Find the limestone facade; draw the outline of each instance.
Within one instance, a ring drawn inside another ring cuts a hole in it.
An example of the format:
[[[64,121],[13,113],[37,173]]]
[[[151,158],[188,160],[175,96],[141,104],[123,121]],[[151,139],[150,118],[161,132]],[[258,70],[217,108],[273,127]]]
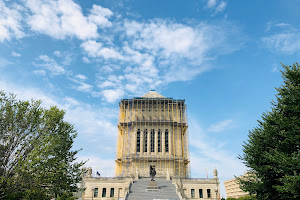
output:
[[[246,192],[244,192],[240,189],[239,185],[236,180],[236,178],[235,178],[225,181],[224,182],[227,199],[228,197],[237,198],[248,195],[250,194]],[[247,176],[247,173],[245,173],[244,176]]]
[[[82,199],[87,200],[114,200],[125,199],[126,193],[128,193],[130,184],[135,179],[131,178],[117,177],[112,178],[100,177],[94,177],[88,176],[90,177],[84,177],[83,186],[81,187],[85,188],[85,190],[82,195]]]
[[[120,114],[119,114],[117,146],[116,151],[116,177],[110,178],[92,177],[91,169],[88,170],[83,179],[85,191],[82,197],[84,199],[93,199],[97,200],[108,199],[126,199],[130,186],[135,179],[145,178],[150,177],[149,172],[150,166],[155,167],[156,173],[156,178],[164,178],[168,180],[172,180],[180,199],[219,199],[219,182],[216,169],[214,172],[214,178],[210,179],[191,179],[189,169],[188,129],[185,100],[179,99],[167,98],[153,91],[151,91],[142,97],[130,99],[122,99],[119,104]]]
[[[182,184],[182,188],[183,198],[188,199],[202,199],[206,200],[208,199],[219,200],[220,198],[219,187],[219,183],[217,178],[215,179],[183,179],[181,180]]]
[[[171,177],[180,177],[184,178],[189,177],[188,139],[187,133],[186,112],[185,100],[177,100],[170,98],[166,98],[153,91],[149,92],[151,93],[140,98],[126,99],[121,100],[120,105],[120,113],[118,126],[119,130],[117,150],[116,169],[116,176],[133,176],[136,172],[142,177],[148,177],[149,173],[150,165],[154,166],[157,173],[156,177],[164,177],[168,170]]]

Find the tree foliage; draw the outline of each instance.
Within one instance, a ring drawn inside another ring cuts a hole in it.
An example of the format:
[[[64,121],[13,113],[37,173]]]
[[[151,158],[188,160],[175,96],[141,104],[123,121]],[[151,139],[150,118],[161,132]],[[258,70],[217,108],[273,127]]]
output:
[[[72,150],[73,142],[77,134],[73,126],[64,120],[65,111],[61,110],[56,107],[52,107],[48,109],[41,108],[41,101],[24,101],[16,100],[15,95],[7,95],[0,90],[0,199],[50,199],[54,197],[69,197],[78,189],[77,184],[81,179],[81,172],[80,168],[83,164],[82,162],[78,163],[75,162],[77,150]]]
[[[244,162],[246,166],[252,169],[248,177],[240,178],[239,181],[242,189],[256,195],[258,199],[300,199],[300,112],[300,67],[297,62],[292,66],[283,66],[282,76],[284,81],[281,87],[277,88],[276,102],[272,102],[272,111],[263,113],[262,118],[257,127],[249,132],[249,138],[243,146],[244,155],[238,157]]]
[[[250,195],[245,195],[247,196],[238,197],[240,198],[236,198],[230,197],[226,199],[228,200],[257,200],[256,196]]]

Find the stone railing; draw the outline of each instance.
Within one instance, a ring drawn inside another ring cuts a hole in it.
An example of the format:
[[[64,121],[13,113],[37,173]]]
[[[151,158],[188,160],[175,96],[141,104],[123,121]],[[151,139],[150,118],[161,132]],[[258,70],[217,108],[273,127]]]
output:
[[[125,192],[124,199],[127,200],[128,198],[128,196],[130,192],[130,188],[132,184],[132,182],[130,182],[128,187],[125,188]]]
[[[186,199],[182,197],[181,188],[179,188],[178,184],[174,181],[172,181],[172,184],[174,184],[176,189],[176,193],[178,196],[180,200],[184,200]]]

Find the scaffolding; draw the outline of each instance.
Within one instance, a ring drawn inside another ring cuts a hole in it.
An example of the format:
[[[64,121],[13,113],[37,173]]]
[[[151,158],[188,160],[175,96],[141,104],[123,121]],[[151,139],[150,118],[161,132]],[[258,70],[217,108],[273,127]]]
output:
[[[167,171],[174,177],[189,178],[189,159],[188,136],[188,130],[186,110],[185,100],[169,98],[142,98],[124,99],[119,103],[119,117],[116,156],[116,175],[124,177],[129,176],[134,176],[137,171],[140,176],[149,177],[149,165],[156,166],[157,176],[166,176]]]

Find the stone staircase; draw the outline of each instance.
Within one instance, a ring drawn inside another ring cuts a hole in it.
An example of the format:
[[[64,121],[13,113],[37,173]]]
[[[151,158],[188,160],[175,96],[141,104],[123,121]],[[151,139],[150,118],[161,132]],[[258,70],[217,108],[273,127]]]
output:
[[[146,190],[148,186],[151,179],[149,178],[142,178],[144,179],[135,180],[133,184],[131,186],[129,191],[128,200],[156,200],[154,199],[161,200],[179,200],[179,198],[177,194],[176,195],[176,190],[175,185],[172,184],[172,182],[167,180],[163,179],[156,178],[155,181],[156,181],[159,188],[159,190],[157,191],[148,191]]]

